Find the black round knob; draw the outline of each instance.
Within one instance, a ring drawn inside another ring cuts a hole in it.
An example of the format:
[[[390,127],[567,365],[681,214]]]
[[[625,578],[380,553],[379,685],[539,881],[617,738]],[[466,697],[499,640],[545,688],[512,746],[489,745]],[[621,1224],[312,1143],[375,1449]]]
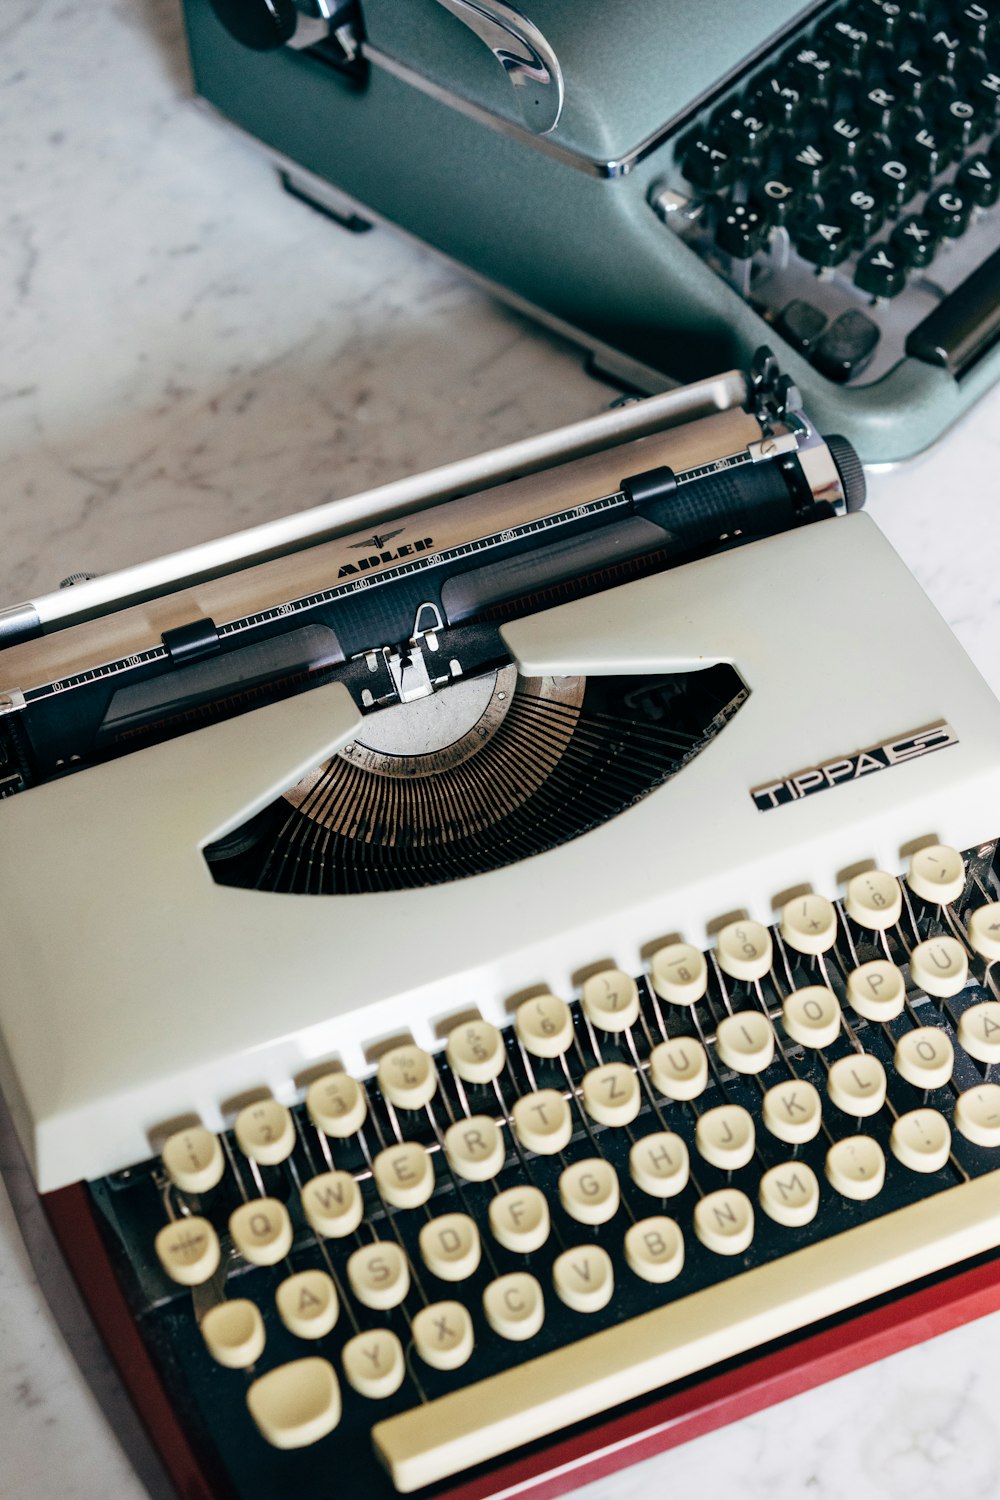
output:
[[[844,492],[847,512],[851,513],[863,509],[866,497],[866,478],[862,464],[852,444],[841,435],[835,434],[826,437],[827,446],[839,474]]]
[[[298,19],[298,12],[293,0],[210,0],[211,7],[219,20],[236,40],[248,48],[257,51],[268,51],[285,45],[294,34]]]

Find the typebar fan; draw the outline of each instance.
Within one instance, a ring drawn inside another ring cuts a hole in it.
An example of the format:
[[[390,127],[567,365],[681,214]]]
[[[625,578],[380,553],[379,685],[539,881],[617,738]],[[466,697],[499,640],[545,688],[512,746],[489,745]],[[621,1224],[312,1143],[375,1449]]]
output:
[[[358,737],[302,780],[266,811],[205,851],[216,882],[250,889],[329,895],[424,887],[505,867],[577,837],[620,813],[668,779],[709,742],[748,696],[734,668],[722,664],[702,671],[665,675],[525,678],[509,665],[458,681],[426,697],[378,709],[367,715]]]

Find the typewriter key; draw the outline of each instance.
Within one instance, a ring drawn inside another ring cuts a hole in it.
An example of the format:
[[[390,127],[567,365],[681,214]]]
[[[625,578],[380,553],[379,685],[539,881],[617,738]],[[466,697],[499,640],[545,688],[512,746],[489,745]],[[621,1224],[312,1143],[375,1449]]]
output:
[[[449,1164],[456,1175],[468,1181],[484,1182],[492,1179],[503,1168],[506,1152],[504,1139],[495,1121],[489,1116],[479,1115],[460,1119],[447,1129],[444,1139],[444,1149]]]
[[[592,1313],[600,1310],[608,1304],[614,1291],[614,1274],[611,1258],[602,1247],[595,1245],[582,1245],[565,1250],[554,1262],[552,1272],[554,1287],[561,1301],[572,1310],[583,1313]]]
[[[310,1446],[329,1434],[339,1423],[341,1412],[341,1399],[336,1374],[327,1360],[311,1357],[272,1369],[253,1383],[246,1394],[247,1406],[262,1436],[275,1448],[289,1450]]]
[[[172,1182],[180,1190],[195,1194],[207,1193],[219,1183],[225,1170],[225,1159],[217,1136],[203,1127],[195,1126],[172,1134],[163,1146],[161,1155],[165,1171]]]
[[[868,1053],[853,1053],[838,1059],[831,1065],[827,1077],[827,1095],[837,1107],[855,1119],[866,1118],[878,1113],[885,1103],[887,1091],[887,1081],[884,1067],[879,1059]]]
[[[367,1096],[355,1079],[342,1072],[335,1072],[318,1079],[309,1087],[306,1098],[306,1107],[311,1121],[317,1128],[333,1138],[347,1138],[357,1133],[364,1124],[367,1113]]]
[[[635,1184],[649,1195],[661,1199],[674,1196],[683,1190],[689,1180],[689,1155],[686,1143],[680,1136],[668,1131],[657,1131],[634,1142],[630,1152],[630,1173]]]
[[[547,1200],[541,1191],[533,1186],[519,1186],[504,1190],[490,1201],[488,1213],[491,1231],[499,1244],[512,1252],[530,1254],[541,1248],[548,1238],[550,1230],[550,1218]]]
[[[951,1133],[947,1121],[937,1110],[922,1108],[899,1116],[893,1124],[890,1136],[890,1148],[894,1156],[905,1166],[914,1171],[927,1174],[940,1170],[947,1162],[951,1147]]]
[[[847,997],[854,1010],[862,1017],[873,1022],[886,1022],[901,1014],[905,1000],[906,986],[903,974],[894,964],[886,960],[874,960],[855,968],[847,977]]]
[[[785,1031],[792,1040],[808,1048],[821,1049],[831,1045],[840,1033],[841,1023],[841,1009],[837,997],[828,987],[815,985],[793,991],[783,1000],[782,1019]]]
[[[815,1174],[807,1164],[791,1160],[768,1170],[760,1180],[759,1201],[765,1213],[775,1222],[787,1227],[801,1227],[814,1220],[819,1204],[819,1187]]]
[[[946,846],[934,845],[916,851],[911,857],[906,879],[910,889],[921,898],[931,903],[949,903],[959,899],[963,893],[966,881],[965,865],[961,855],[957,850]]]
[[[916,1087],[924,1090],[942,1087],[949,1083],[954,1063],[953,1046],[947,1034],[937,1027],[921,1027],[905,1032],[897,1041],[894,1060],[895,1069],[905,1079]]]
[[[661,1215],[640,1220],[629,1227],[624,1240],[625,1258],[633,1272],[647,1282],[661,1284],[675,1279],[684,1266],[684,1244],[681,1230],[673,1219]]]
[[[770,1133],[787,1144],[803,1144],[815,1138],[822,1124],[822,1105],[819,1093],[810,1081],[796,1078],[773,1086],[765,1094],[762,1103],[763,1123]]]
[[[340,1312],[335,1283],[325,1271],[308,1269],[289,1276],[279,1284],[275,1294],[276,1306],[283,1325],[293,1334],[300,1338],[312,1340],[323,1338],[335,1327]]]
[[[774,1057],[775,1037],[769,1020],[759,1011],[739,1011],[722,1020],[717,1027],[716,1047],[719,1057],[726,1066],[741,1074],[753,1075],[767,1069]]]
[[[184,1217],[167,1225],[158,1232],[155,1242],[157,1256],[166,1274],[178,1284],[190,1287],[202,1285],[212,1277],[219,1266],[221,1248],[215,1230],[207,1219],[192,1215]]]
[[[234,1299],[215,1304],[201,1319],[200,1330],[210,1354],[222,1366],[233,1369],[248,1369],[260,1358],[265,1346],[265,1329],[260,1311],[256,1304],[246,1299]]]
[[[955,1128],[969,1141],[984,1148],[995,1148],[1000,1146],[1000,1084],[986,1083],[962,1093],[956,1101],[954,1113]]]
[[[957,939],[947,935],[940,935],[919,944],[910,952],[910,970],[912,981],[929,995],[939,998],[949,998],[958,994],[968,981],[968,958],[964,948]]]
[[[466,1363],[472,1354],[474,1345],[473,1325],[468,1311],[464,1305],[453,1301],[431,1303],[419,1311],[412,1320],[412,1331],[415,1348],[422,1359],[433,1368],[444,1371],[453,1370]]]
[[[968,920],[967,930],[970,943],[977,954],[991,963],[1000,958],[1000,903],[993,902],[976,909]]]
[[[266,1099],[250,1105],[239,1111],[234,1124],[234,1132],[238,1143],[245,1156],[261,1165],[277,1165],[287,1159],[294,1149],[296,1137],[294,1123],[287,1108],[273,1099]]]
[[[986,1001],[970,1006],[960,1017],[957,1034],[959,1043],[968,1055],[980,1062],[989,1065],[1000,1061],[1000,1001]]]
[[[633,1069],[625,1063],[612,1062],[591,1070],[584,1075],[582,1086],[583,1103],[589,1115],[599,1123],[610,1126],[624,1126],[633,1122],[639,1114],[641,1098],[639,1081]]]
[[[857,1135],[835,1142],[826,1155],[826,1175],[832,1187],[843,1196],[855,1200],[864,1201],[875,1197],[882,1189],[885,1178],[885,1159],[880,1145],[868,1136]]]
[[[356,1335],[345,1344],[341,1356],[345,1377],[352,1388],[360,1394],[370,1399],[386,1399],[398,1390],[405,1376],[405,1361],[401,1344],[395,1333],[387,1329],[372,1329]]]
[[[363,1218],[363,1203],[360,1187],[348,1172],[334,1170],[319,1175],[307,1181],[301,1189],[301,1202],[305,1218],[317,1235],[332,1238],[341,1238],[353,1233]]]
[[[898,923],[902,909],[902,898],[898,882],[894,876],[882,870],[871,870],[853,877],[848,884],[845,897],[845,908],[848,915],[864,929],[876,931],[884,930]]]
[[[284,1204],[273,1198],[260,1197],[242,1204],[230,1215],[229,1230],[236,1249],[250,1264],[261,1266],[273,1265],[284,1259],[291,1249],[293,1234],[290,1218]]]
[[[525,1272],[513,1272],[498,1278],[488,1284],[483,1293],[483,1307],[487,1321],[494,1332],[506,1339],[520,1342],[531,1338],[541,1330],[545,1314],[544,1298],[541,1286],[535,1277]]]
[[[716,938],[716,952],[719,964],[723,972],[733,979],[751,982],[765,977],[770,969],[772,961],[772,941],[770,931],[760,923],[748,919],[729,923],[720,930]]]
[[[755,1224],[753,1206],[745,1194],[735,1188],[723,1188],[700,1198],[695,1207],[693,1220],[696,1236],[705,1247],[717,1254],[729,1256],[743,1253],[752,1242]]]
[[[616,969],[609,969],[592,976],[584,983],[581,997],[583,1010],[592,1023],[602,1030],[613,1034],[627,1030],[638,1020],[640,1010],[638,987],[632,977]]]

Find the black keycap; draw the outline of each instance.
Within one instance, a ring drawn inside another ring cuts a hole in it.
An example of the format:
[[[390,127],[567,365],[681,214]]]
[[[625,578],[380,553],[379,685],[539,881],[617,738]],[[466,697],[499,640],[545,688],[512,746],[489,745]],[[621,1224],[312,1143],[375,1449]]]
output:
[[[903,257],[893,248],[886,244],[879,244],[868,249],[859,259],[855,272],[854,281],[857,286],[874,297],[891,298],[903,290],[906,283],[907,268]]]
[[[786,59],[785,73],[787,80],[807,98],[817,101],[828,99],[835,85],[837,73],[833,57],[811,46],[806,45],[793,50]]]
[[[867,242],[880,226],[884,217],[883,207],[874,194],[864,187],[858,187],[848,194],[841,206],[841,213],[855,243],[861,245]]]
[[[832,158],[848,166],[861,158],[869,133],[854,113],[837,115],[828,122],[823,137],[825,148]]]
[[[954,14],[954,24],[963,37],[967,45],[974,47],[982,47],[986,42],[992,21],[996,19],[995,14],[991,15],[989,7],[980,3],[972,3],[959,6]]]
[[[969,74],[968,88],[970,98],[974,100],[982,111],[984,120],[1000,120],[1000,63],[992,68],[984,57],[981,65]]]
[[[901,220],[892,231],[891,242],[894,249],[906,262],[909,266],[918,268],[928,265],[933,258],[939,242],[939,233],[932,223],[921,215],[910,215]]]
[[[870,361],[879,341],[879,329],[862,311],[853,309],[840,315],[830,326],[813,350],[811,357],[813,365],[831,380],[842,383],[863,371]]]
[[[902,106],[902,101],[899,95],[885,86],[878,85],[862,93],[858,105],[859,113],[863,121],[871,128],[877,130],[889,130]]]
[[[803,194],[789,181],[776,177],[767,177],[757,183],[751,193],[750,200],[751,206],[772,225],[784,225],[801,212]]]
[[[968,225],[972,206],[972,201],[953,184],[936,189],[929,195],[924,206],[924,214],[939,230],[942,235],[952,238],[957,238],[963,234]]]
[[[755,108],[771,123],[779,128],[791,125],[799,116],[804,102],[800,91],[775,72],[758,76],[752,91]]]
[[[975,205],[981,207],[989,207],[995,204],[1000,196],[1000,168],[991,164],[990,160],[984,155],[975,155],[967,160],[962,166],[955,179],[955,186],[961,194],[970,198]]]
[[[752,106],[747,107],[737,104],[729,107],[716,119],[716,128],[723,145],[731,147],[736,155],[745,160],[752,160],[759,155],[772,132],[772,127],[762,114],[755,112]]]
[[[734,173],[733,157],[714,136],[700,136],[690,142],[683,163],[683,174],[694,186],[711,191],[715,191],[731,183]]]
[[[905,157],[913,166],[917,180],[922,187],[929,187],[934,177],[947,166],[950,154],[934,130],[926,123],[913,121],[910,129],[900,135],[900,142]]]
[[[966,96],[956,94],[936,111],[936,125],[942,137],[955,150],[964,149],[980,132],[981,112],[976,103]]]
[[[820,46],[836,59],[840,67],[850,73],[860,69],[872,43],[868,33],[862,25],[855,25],[849,13],[827,24],[820,32]]]
[[[820,268],[828,268],[841,264],[850,252],[852,243],[851,230],[840,214],[833,213],[819,215],[798,229],[794,236],[794,241],[799,254],[806,260]]]
[[[902,29],[905,19],[903,5],[897,0],[864,0],[857,10],[859,24],[863,24],[872,37],[884,42],[892,42]]]
[[[913,196],[917,187],[917,172],[913,166],[894,152],[888,155],[880,154],[873,159],[870,178],[873,193],[879,198],[887,211],[896,211]]]
[[[806,351],[813,345],[823,332],[827,324],[827,316],[813,305],[801,299],[795,299],[784,308],[776,320],[777,329],[792,346],[801,351]]]
[[[916,59],[905,58],[892,69],[886,84],[890,91],[909,103],[915,103],[919,101],[929,80],[929,73]]]
[[[797,145],[793,144],[785,157],[785,170],[790,179],[802,188],[817,188],[822,179],[834,164],[828,153],[819,145],[812,143]]]
[[[963,38],[957,27],[946,23],[930,30],[925,39],[923,51],[931,70],[948,75],[954,75],[963,52]]]
[[[716,240],[720,247],[729,254],[739,259],[749,258],[764,246],[768,237],[769,227],[765,218],[753,208],[747,205],[729,205],[719,222],[716,232]]]

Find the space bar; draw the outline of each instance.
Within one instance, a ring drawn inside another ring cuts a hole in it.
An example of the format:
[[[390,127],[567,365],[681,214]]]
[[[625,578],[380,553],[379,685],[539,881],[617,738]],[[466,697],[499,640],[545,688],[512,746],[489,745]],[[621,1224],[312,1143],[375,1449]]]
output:
[[[952,375],[959,376],[1000,336],[1000,249],[973,272],[909,333],[906,343],[906,353],[924,362],[944,366]]]
[[[378,1423],[372,1430],[372,1441],[397,1490],[405,1494],[441,1480],[749,1350],[1000,1244],[1000,1172],[994,1172],[612,1327]]]

